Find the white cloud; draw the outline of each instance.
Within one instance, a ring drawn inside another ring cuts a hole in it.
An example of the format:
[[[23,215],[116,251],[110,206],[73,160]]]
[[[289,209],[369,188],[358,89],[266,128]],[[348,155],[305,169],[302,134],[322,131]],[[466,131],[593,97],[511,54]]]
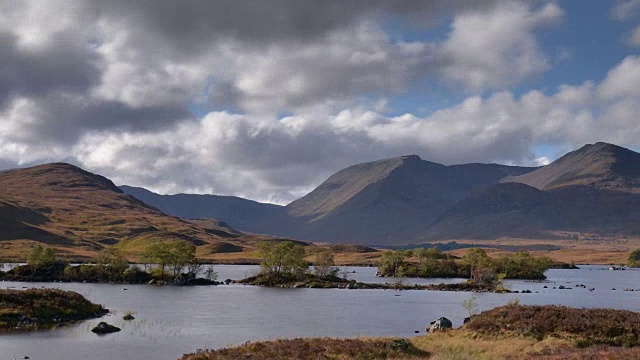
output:
[[[634,47],[640,47],[640,26],[638,26],[631,32],[629,40],[629,45],[633,46]]]
[[[638,85],[640,82],[640,56],[628,56],[619,64],[609,71],[606,78],[599,88],[600,95],[607,99],[611,99],[627,97],[636,97],[640,96],[640,88]]]
[[[450,60],[444,70],[446,76],[454,81],[459,82],[473,90],[481,90],[487,88],[497,88],[516,83],[527,77],[542,73],[550,68],[549,59],[541,50],[535,36],[535,31],[559,22],[563,16],[563,12],[556,4],[548,4],[540,9],[534,11],[526,4],[515,2],[508,2],[487,10],[461,14],[454,19],[449,37],[443,46],[444,55]]]
[[[239,195],[261,200],[285,202],[299,196],[337,170],[358,162],[416,153],[429,160],[450,163],[490,161],[537,165],[549,160],[531,153],[532,145],[540,142],[576,146],[599,140],[637,146],[640,135],[636,122],[640,101],[640,59],[631,56],[613,68],[603,82],[566,85],[551,94],[533,90],[516,97],[510,87],[547,70],[552,64],[539,42],[538,34],[563,19],[563,12],[555,3],[520,1],[425,1],[410,5],[367,0],[358,7],[331,8],[312,2],[278,0],[279,9],[262,8],[256,13],[235,12],[220,16],[219,2],[207,2],[203,11],[179,12],[168,2],[123,2],[111,8],[102,4],[71,3],[72,11],[48,2],[11,2],[20,5],[10,12],[0,7],[0,40],[12,47],[10,52],[0,52],[0,62],[7,61],[6,54],[14,56],[15,71],[0,72],[0,165],[67,160],[114,179],[117,183],[143,186],[162,192],[197,192]],[[394,106],[394,95],[413,88],[414,82],[436,86],[463,87],[472,92],[462,102],[424,117],[409,113],[391,117],[386,111]],[[443,13],[453,21],[442,42],[423,38],[410,42],[397,41],[380,22],[381,12],[401,17],[417,12],[415,19],[430,19]],[[41,20],[48,7],[60,22]],[[187,111],[195,107],[206,115],[198,120]],[[283,19],[274,26],[273,18],[281,12]]]
[[[616,4],[611,10],[611,16],[614,20],[621,21],[625,21],[630,19],[635,16],[635,15],[640,8],[640,0],[616,0]]]

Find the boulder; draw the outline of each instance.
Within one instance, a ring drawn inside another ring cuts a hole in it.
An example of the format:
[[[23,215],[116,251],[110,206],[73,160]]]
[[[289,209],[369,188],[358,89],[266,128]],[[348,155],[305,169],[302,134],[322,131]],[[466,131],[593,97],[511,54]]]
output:
[[[100,334],[105,334],[117,332],[121,331],[121,329],[115,326],[108,324],[105,322],[100,322],[98,325],[91,330],[93,333]]]
[[[434,332],[447,330],[452,328],[452,322],[448,319],[444,317],[442,317],[437,320],[430,322],[426,329],[427,332]]]

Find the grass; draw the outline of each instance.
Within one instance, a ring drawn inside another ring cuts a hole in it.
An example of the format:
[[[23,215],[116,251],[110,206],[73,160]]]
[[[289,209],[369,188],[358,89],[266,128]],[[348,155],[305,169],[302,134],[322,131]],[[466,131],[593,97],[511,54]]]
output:
[[[334,339],[328,338],[283,340],[249,343],[239,346],[216,350],[207,350],[185,355],[179,360],[292,359],[412,359],[449,360],[496,360],[537,359],[550,360],[573,359],[577,360],[624,359],[640,359],[640,344],[637,337],[640,323],[640,313],[606,309],[576,309],[558,306],[531,306],[509,305],[489,310],[477,315],[462,328],[405,339],[378,338],[374,339]]]
[[[92,303],[81,295],[75,292],[55,289],[31,289],[23,290],[1,289],[0,294],[0,331],[19,330],[30,330],[50,327],[56,325],[103,316],[108,310],[97,304]]]
[[[467,329],[486,335],[503,335],[529,336],[540,340],[550,337],[573,339],[578,347],[585,347],[596,344],[615,346],[631,347],[640,345],[640,313],[622,310],[604,309],[577,309],[561,306],[503,306],[485,312],[475,317],[466,325]]]
[[[239,359],[266,360],[295,359],[301,360],[330,359],[360,359],[364,360],[383,359],[429,359],[429,353],[416,348],[411,342],[403,339],[346,339],[318,338],[316,339],[296,339],[249,343],[241,346],[217,350],[207,350],[185,355],[179,360],[216,360]]]

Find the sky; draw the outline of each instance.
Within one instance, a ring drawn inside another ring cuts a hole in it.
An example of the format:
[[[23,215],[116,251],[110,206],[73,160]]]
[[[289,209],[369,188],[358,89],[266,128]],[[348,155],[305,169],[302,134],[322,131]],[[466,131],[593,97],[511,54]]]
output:
[[[519,165],[543,165],[585,144],[603,141],[640,150],[640,0],[602,1],[566,0],[389,1],[385,0],[228,0],[208,1],[186,0],[78,0],[74,1],[0,0],[0,170],[63,161],[106,176],[119,185],[141,186],[163,194],[198,193],[240,196],[260,201],[285,204],[307,193],[334,172],[353,164],[411,154],[442,164],[480,162]]]

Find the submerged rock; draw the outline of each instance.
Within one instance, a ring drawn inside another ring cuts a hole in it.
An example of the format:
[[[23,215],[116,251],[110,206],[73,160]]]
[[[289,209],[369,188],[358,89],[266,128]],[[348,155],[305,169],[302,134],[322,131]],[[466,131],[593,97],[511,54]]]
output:
[[[100,322],[98,325],[91,330],[93,333],[100,334],[105,334],[117,332],[121,331],[121,329],[115,326],[108,324],[105,322]]]
[[[133,320],[136,318],[131,314],[127,314],[123,316],[123,320]]]

